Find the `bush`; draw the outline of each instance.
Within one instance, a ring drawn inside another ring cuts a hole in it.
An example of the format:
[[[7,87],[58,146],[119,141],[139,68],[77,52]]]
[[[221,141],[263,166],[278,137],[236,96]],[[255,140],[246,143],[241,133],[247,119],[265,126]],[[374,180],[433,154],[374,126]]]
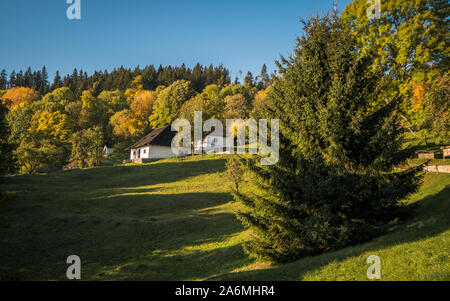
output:
[[[100,127],[96,127],[86,130],[80,131],[72,135],[72,152],[70,160],[71,164],[70,165],[71,167],[80,168],[85,168],[89,167],[100,166],[102,162],[103,156],[103,133]]]

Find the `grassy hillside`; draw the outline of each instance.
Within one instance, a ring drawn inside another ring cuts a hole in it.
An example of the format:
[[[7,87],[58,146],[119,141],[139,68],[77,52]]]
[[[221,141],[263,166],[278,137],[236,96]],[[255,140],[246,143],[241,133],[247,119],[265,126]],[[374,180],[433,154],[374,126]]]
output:
[[[224,157],[192,157],[183,162],[173,159],[142,165],[131,165],[67,171],[43,175],[8,177],[0,187],[14,194],[16,198],[6,213],[9,219],[9,228],[0,229],[0,279],[45,280],[64,280],[66,271],[66,258],[73,254],[80,256],[83,280],[212,280],[216,279],[243,280],[365,280],[367,256],[374,254],[382,258],[382,280],[450,280],[450,220],[450,175],[427,175],[422,191],[410,199],[420,205],[415,219],[392,226],[392,232],[371,242],[319,256],[308,258],[286,265],[270,267],[268,263],[256,263],[243,252],[242,243],[250,238],[250,233],[242,227],[232,213],[239,208],[228,192],[229,184],[224,176]]]

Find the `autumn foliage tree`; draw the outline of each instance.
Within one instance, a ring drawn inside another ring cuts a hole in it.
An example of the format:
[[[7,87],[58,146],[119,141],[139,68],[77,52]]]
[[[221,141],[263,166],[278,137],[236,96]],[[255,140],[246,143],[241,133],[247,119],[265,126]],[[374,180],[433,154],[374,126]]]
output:
[[[355,0],[346,7],[342,14],[342,19],[350,26],[361,55],[365,55],[369,52],[376,53],[373,63],[373,67],[382,68],[389,75],[391,83],[386,90],[387,94],[398,93],[402,95],[404,100],[399,110],[406,128],[410,130],[423,120],[423,112],[417,106],[417,102],[421,97],[417,98],[417,89],[424,88],[423,84],[436,87],[448,71],[450,52],[448,33],[448,18],[450,11],[450,6],[447,0],[404,0],[400,1],[392,0],[383,0],[381,6],[381,13],[380,18],[369,19],[366,12],[372,2],[364,0]],[[386,95],[380,94],[378,102],[383,102]],[[419,124],[419,128],[425,124]]]
[[[16,87],[11,89],[10,89],[2,96],[2,100],[5,105],[10,109],[13,109],[21,105],[35,101],[39,99],[40,97],[39,92],[38,92],[31,88],[21,87]]]
[[[63,112],[65,108],[65,106],[72,102],[76,101],[76,98],[72,91],[66,87],[62,87],[54,90],[45,95],[41,100],[42,104],[42,109],[52,112],[60,111]]]
[[[449,78],[448,74],[435,83],[425,82],[413,82],[413,93],[411,99],[411,105],[408,114],[411,123],[416,129],[420,130],[420,135],[426,144],[427,142],[427,137],[432,136],[437,137],[437,142],[443,145],[448,145],[450,142],[450,92]]]
[[[103,140],[104,142],[103,133],[101,127],[97,126],[86,130],[82,130],[73,134],[71,138],[72,148],[70,160],[70,166],[77,168],[84,168],[97,166],[101,165],[102,160],[103,156]]]
[[[49,170],[62,167],[67,159],[69,149],[70,127],[67,120],[67,116],[59,112],[38,111],[33,115],[29,129],[18,147],[14,153],[22,173],[34,173],[41,169]]]
[[[183,104],[180,110],[180,117],[189,120],[192,124],[194,120],[194,111],[201,111],[203,120],[213,119],[224,120],[225,104],[225,100],[221,97],[220,92],[221,88],[216,85],[210,85],[205,88],[203,92],[198,94],[187,101]]]
[[[7,121],[7,116],[8,110],[4,104],[0,103],[0,175],[6,173],[14,171],[14,165],[12,153],[13,149],[13,145],[9,143],[9,139],[10,131],[9,125]]]
[[[163,90],[158,94],[158,98],[154,105],[153,113],[150,117],[149,121],[152,128],[156,128],[170,124],[179,117],[182,105],[192,97],[195,95],[195,91],[193,89],[189,81],[180,80],[175,82],[171,85]]]
[[[237,95],[232,95],[228,96],[224,99],[225,105],[225,112],[224,114],[226,119],[245,119],[247,118],[249,114],[250,108],[246,99],[245,99],[244,95],[240,94],[235,94]]]
[[[140,90],[136,90],[130,99],[131,103],[129,109],[125,109],[116,113],[110,118],[110,122],[114,135],[126,143],[130,143],[131,140],[143,135],[149,130],[149,118],[152,113],[154,104],[158,98],[154,91]]]
[[[157,99],[156,93],[152,91],[143,90],[139,90],[134,96],[130,106],[131,111],[133,116],[137,123],[137,127],[142,129],[144,132],[148,129],[149,123],[149,118],[152,113],[154,104]]]

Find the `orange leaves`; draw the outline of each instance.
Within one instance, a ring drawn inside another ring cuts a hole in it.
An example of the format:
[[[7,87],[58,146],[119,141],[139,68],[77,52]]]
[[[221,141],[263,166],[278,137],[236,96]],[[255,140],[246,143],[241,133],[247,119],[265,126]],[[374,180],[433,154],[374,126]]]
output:
[[[152,91],[142,90],[138,90],[135,94],[131,103],[130,107],[133,114],[136,119],[143,122],[147,121],[152,112],[153,106],[157,98],[156,93]]]
[[[126,90],[124,95],[128,98],[132,98],[137,93],[141,90],[143,89],[143,79],[142,75],[139,75],[134,78],[134,79],[130,84],[130,88]]]
[[[417,82],[413,84],[413,105],[415,109],[419,109],[422,105],[423,104],[427,88],[426,85],[426,83],[422,82]]]
[[[11,89],[10,89],[5,93],[1,99],[3,103],[7,105],[9,109],[13,109],[18,106],[38,100],[40,97],[39,92],[35,91],[34,89],[23,87],[16,87]]]
[[[113,127],[114,134],[118,136],[126,139],[138,136],[144,134],[148,127],[148,119],[152,112],[154,104],[157,98],[156,93],[152,91],[143,90],[139,90],[134,92],[129,110],[125,110],[118,112],[111,117],[110,122]]]
[[[137,128],[136,130],[135,123],[136,123],[131,114],[130,110],[124,110],[119,112],[118,112],[111,117],[110,122],[113,127],[113,133],[117,136],[127,139],[133,137],[135,137],[137,133]]]

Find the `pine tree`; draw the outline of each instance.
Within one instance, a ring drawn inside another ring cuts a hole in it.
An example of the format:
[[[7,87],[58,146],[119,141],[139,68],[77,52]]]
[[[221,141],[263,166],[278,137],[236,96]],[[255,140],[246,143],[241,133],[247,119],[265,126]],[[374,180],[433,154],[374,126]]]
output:
[[[269,86],[269,82],[270,80],[269,76],[267,72],[267,68],[266,64],[263,64],[261,71],[261,73],[258,79],[259,79],[258,85],[258,89],[261,90],[261,89],[265,89]]]
[[[0,74],[0,90],[6,90],[8,86],[8,83],[7,74],[5,69],[3,69]]]
[[[294,55],[286,59],[282,57],[279,67],[282,76],[275,81],[273,92],[268,95],[271,105],[271,117],[280,119],[280,161],[274,166],[260,166],[258,158],[242,159],[255,180],[250,184],[260,188],[250,194],[236,193],[235,197],[248,208],[237,215],[245,226],[252,229],[255,238],[245,246],[246,251],[258,259],[285,262],[366,241],[381,234],[389,223],[406,210],[401,201],[419,188],[421,179],[420,167],[400,171],[395,168],[401,166],[412,153],[401,149],[401,134],[395,112],[400,100],[395,96],[375,107],[368,105],[378,98],[386,83],[383,72],[370,70],[373,58],[370,54],[357,58],[354,39],[335,14],[333,16],[317,17],[303,22],[305,35],[298,40]]]
[[[253,74],[249,71],[246,76],[244,80],[244,85],[248,87],[254,87],[254,81]]]
[[[63,83],[62,83],[60,75],[58,69],[55,74],[54,81],[53,80],[52,90],[57,89],[62,87]]]
[[[15,86],[18,87],[22,87],[26,86],[26,85],[23,72],[21,71],[20,71],[16,74],[15,81]]]
[[[42,76],[41,71],[36,71],[32,73],[32,79],[31,83],[32,83],[30,87],[34,89],[35,90],[40,91],[40,87],[42,86]]]
[[[33,73],[31,69],[31,67],[28,67],[26,72],[25,73],[23,77],[23,84],[21,86],[32,88],[36,88],[34,86],[34,80]]]
[[[40,91],[41,95],[45,95],[48,91],[49,87],[48,76],[47,70],[45,66],[46,65],[44,65],[41,71],[41,81],[39,86],[38,89]]]
[[[8,84],[8,88],[12,88],[17,86],[16,83],[16,72],[13,70],[10,75],[10,78]]]

